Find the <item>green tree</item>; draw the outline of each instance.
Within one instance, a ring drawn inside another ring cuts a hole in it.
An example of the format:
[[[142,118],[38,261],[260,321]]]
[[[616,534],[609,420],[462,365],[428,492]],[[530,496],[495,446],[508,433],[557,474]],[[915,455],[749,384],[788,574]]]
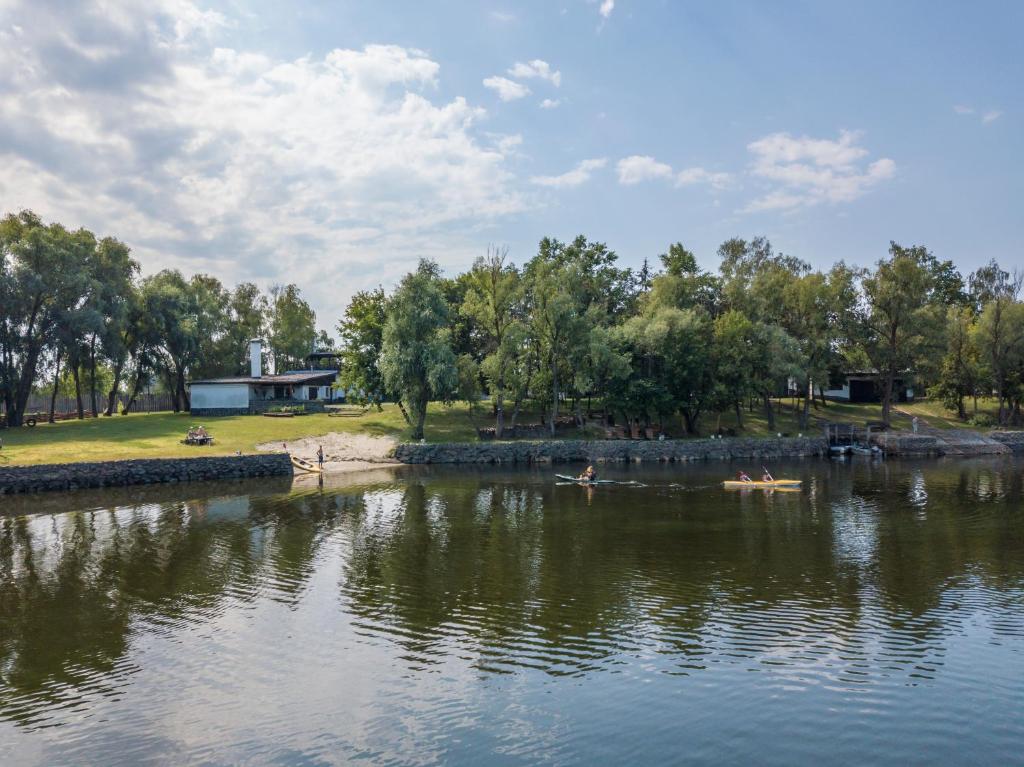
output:
[[[76,235],[57,224],[44,225],[39,217],[28,210],[0,219],[0,396],[5,408],[7,425],[20,426],[29,396],[35,383],[44,351],[55,340],[59,319],[82,305],[89,289],[88,269],[81,248],[75,246]],[[78,240],[86,235],[78,233]]]
[[[1020,397],[1019,389],[1024,379],[1024,315],[1024,305],[1016,300],[1019,283],[996,294],[985,306],[978,319],[972,336],[998,403],[997,423],[1004,425],[1018,419]]]
[[[269,345],[274,362],[275,372],[282,373],[289,369],[303,368],[305,359],[314,349],[317,336],[314,311],[307,302],[302,299],[300,291],[296,285],[290,284],[283,286],[273,286],[270,291]]]
[[[268,300],[256,285],[250,282],[244,282],[237,285],[230,295],[227,308],[229,318],[226,329],[221,357],[228,369],[227,374],[237,376],[247,375],[249,371],[249,343],[252,339],[262,337],[265,333],[270,312]]]
[[[383,333],[386,317],[387,297],[381,287],[373,290],[357,292],[351,299],[344,316],[337,326],[339,335],[341,368],[339,382],[344,392],[355,392],[373,402],[379,407],[384,394],[384,385],[380,367],[380,360],[383,344]]]
[[[882,421],[890,423],[896,377],[900,374],[911,370],[928,347],[929,335],[933,336],[940,317],[933,302],[936,280],[930,265],[934,260],[923,246],[903,247],[894,242],[890,245],[889,258],[879,262],[874,273],[862,280],[868,310],[865,319],[865,350],[880,374],[882,383]]]
[[[488,382],[494,401],[496,438],[500,439],[503,435],[505,422],[505,408],[510,370],[525,351],[514,328],[521,326],[521,289],[519,272],[507,259],[507,248],[489,248],[486,256],[477,259],[468,275],[468,286],[461,309],[462,314],[469,319],[482,337],[485,356],[480,366]]]
[[[947,315],[947,327],[948,349],[943,359],[939,378],[936,384],[929,389],[930,396],[936,397],[949,409],[955,411],[961,420],[965,420],[967,416],[964,400],[969,396],[976,396],[981,372],[978,352],[974,342],[974,330],[975,316],[972,308],[961,306],[950,306]]]
[[[411,428],[413,439],[422,439],[428,403],[433,399],[448,400],[458,387],[458,369],[456,356],[451,348],[448,326],[450,317],[449,306],[441,289],[439,268],[433,262],[421,260],[418,269],[404,277],[387,305],[380,366],[385,386],[398,396],[404,417]]]

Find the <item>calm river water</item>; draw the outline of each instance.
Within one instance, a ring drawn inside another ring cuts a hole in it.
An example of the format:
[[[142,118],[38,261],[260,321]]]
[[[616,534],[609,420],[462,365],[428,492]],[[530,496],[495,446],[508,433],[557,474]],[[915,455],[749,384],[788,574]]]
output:
[[[0,500],[0,765],[452,763],[456,764],[610,763],[907,764],[1006,764],[1024,759],[1024,461],[1013,459],[918,463],[856,459],[844,464],[808,461],[776,467],[776,474],[804,479],[801,493],[726,492],[718,482],[734,465],[605,469],[605,475],[647,484],[591,489],[553,484],[549,468],[380,472],[311,484],[271,481]]]

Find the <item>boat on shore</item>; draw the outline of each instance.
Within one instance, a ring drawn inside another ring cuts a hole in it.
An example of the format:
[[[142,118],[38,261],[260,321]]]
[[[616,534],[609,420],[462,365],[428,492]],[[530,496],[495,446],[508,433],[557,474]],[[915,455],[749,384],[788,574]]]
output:
[[[296,456],[290,455],[290,459],[293,466],[296,468],[306,472],[318,474],[323,473],[317,465]]]

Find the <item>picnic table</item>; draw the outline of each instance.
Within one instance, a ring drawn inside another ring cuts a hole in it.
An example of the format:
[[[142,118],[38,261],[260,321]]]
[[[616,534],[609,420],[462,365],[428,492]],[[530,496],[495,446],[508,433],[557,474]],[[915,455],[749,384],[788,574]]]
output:
[[[201,425],[200,427],[189,429],[185,438],[181,443],[188,445],[210,445],[214,444],[214,439]]]

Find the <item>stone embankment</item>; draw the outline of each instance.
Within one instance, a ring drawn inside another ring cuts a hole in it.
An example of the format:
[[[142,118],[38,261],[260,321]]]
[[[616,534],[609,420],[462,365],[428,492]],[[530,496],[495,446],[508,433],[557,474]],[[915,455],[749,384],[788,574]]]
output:
[[[615,440],[601,441],[572,440],[420,444],[404,443],[396,446],[394,456],[397,461],[408,464],[518,464],[592,462],[678,462],[712,460],[753,459],[769,460],[827,455],[828,448],[826,439],[805,437],[769,439],[719,439],[640,441]]]
[[[1024,453],[1024,431],[993,431],[988,436],[992,439],[1010,448],[1013,453]]]
[[[154,459],[85,463],[56,464],[0,468],[0,495],[53,491],[195,481],[292,475],[293,471],[289,456],[283,453],[257,455],[168,459]]]

